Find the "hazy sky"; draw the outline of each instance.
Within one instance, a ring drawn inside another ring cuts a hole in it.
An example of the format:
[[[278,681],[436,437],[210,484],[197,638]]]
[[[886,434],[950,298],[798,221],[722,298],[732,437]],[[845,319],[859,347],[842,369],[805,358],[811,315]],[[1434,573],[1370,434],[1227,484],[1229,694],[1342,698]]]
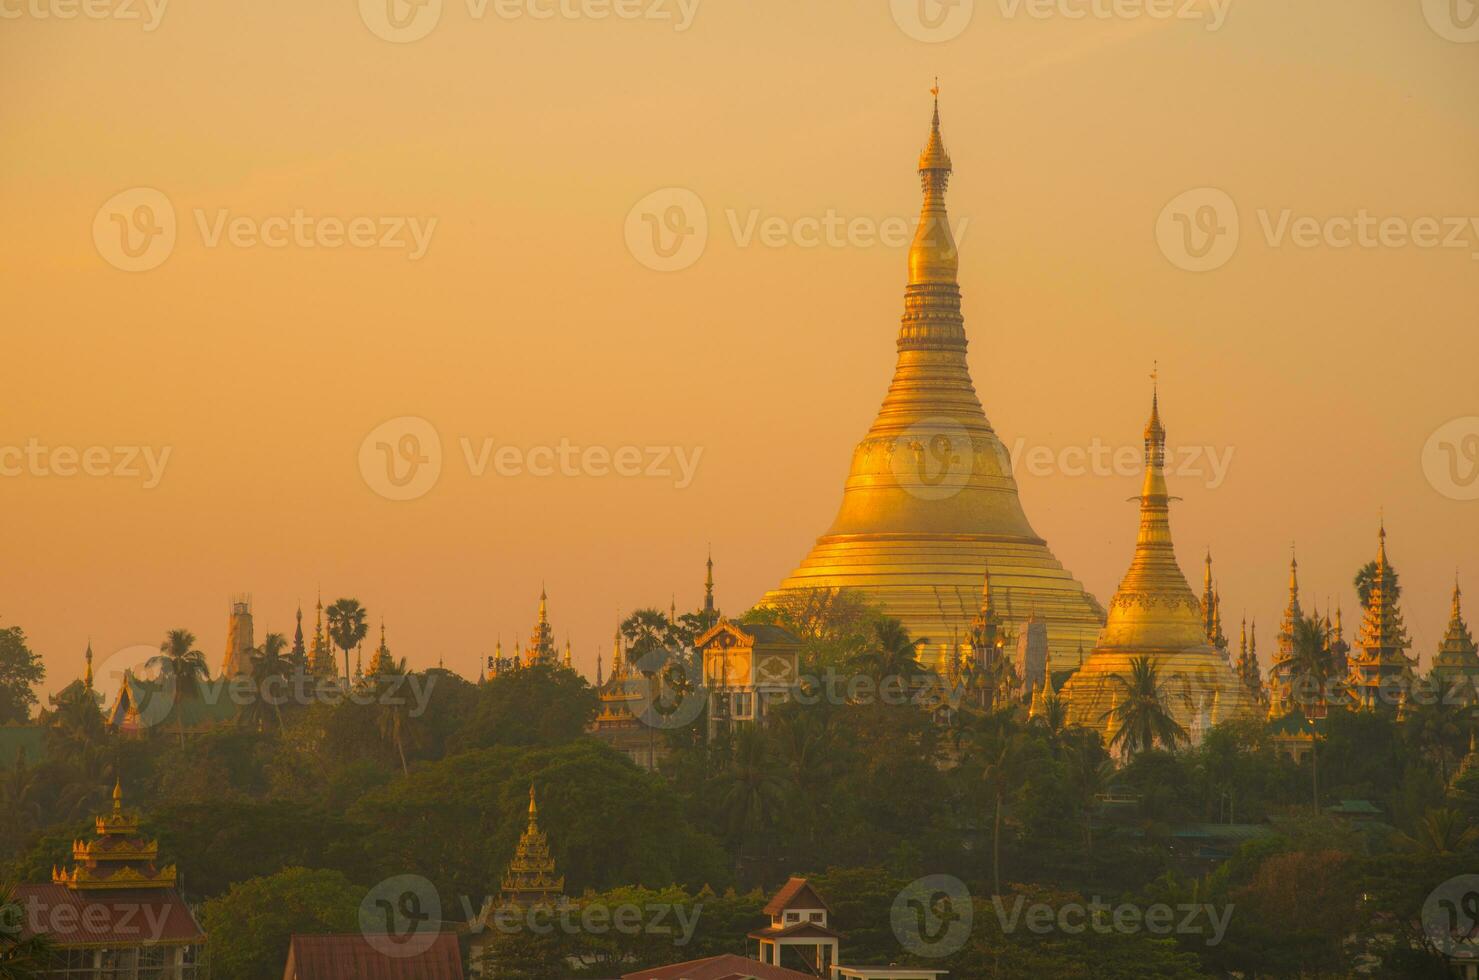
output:
[[[1230,633],[1244,608],[1258,623],[1266,663],[1283,606],[1290,541],[1298,540],[1306,602],[1340,596],[1351,633],[1358,622],[1350,579],[1373,552],[1383,507],[1416,651],[1431,656],[1457,567],[1474,591],[1479,619],[1479,33],[1462,1],[1307,0],[1183,7],[1169,19],[1127,2],[980,0],[940,9],[933,0],[433,0],[168,4],[143,0],[0,0],[5,413],[0,616],[25,628],[52,671],[50,691],[78,674],[89,635],[99,658],[192,628],[214,665],[224,649],[228,595],[252,592],[259,631],[291,629],[294,604],[351,594],[385,616],[393,652],[472,674],[499,634],[527,638],[543,580],[557,636],[573,638],[579,666],[608,651],[618,609],[700,601],[705,546],[712,541],[725,611],[739,613],[791,570],[835,512],[853,446],[873,417],[890,375],[905,275],[905,248],[876,242],[918,208],[915,170],[939,74],[973,373],[984,407],[1008,447],[1042,448],[1017,468],[1028,517],[1101,600],[1110,596],[1132,552],[1135,470],[1086,467],[1074,451],[1138,446],[1157,358],[1172,449],[1205,447],[1228,466],[1219,480],[1204,452],[1171,479],[1182,567],[1199,587],[1204,546],[1214,548]],[[602,475],[599,456],[579,456],[579,476],[498,475],[498,447],[674,447],[696,466],[690,481],[670,456],[666,475]],[[439,477],[415,500],[387,500],[381,441],[429,459],[426,428],[366,437],[389,418],[424,419],[440,440]],[[683,227],[700,201],[708,236],[702,254],[663,259],[641,243]],[[144,235],[174,212],[175,239]]]

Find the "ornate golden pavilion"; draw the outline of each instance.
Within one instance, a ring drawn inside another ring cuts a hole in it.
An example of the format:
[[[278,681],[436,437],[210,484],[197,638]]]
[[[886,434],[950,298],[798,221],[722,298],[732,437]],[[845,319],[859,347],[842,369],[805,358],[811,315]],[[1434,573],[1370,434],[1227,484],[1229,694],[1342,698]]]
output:
[[[997,608],[1008,625],[1018,625],[1033,614],[1046,623],[1052,666],[1060,670],[1076,666],[1079,646],[1092,644],[1104,619],[1103,609],[1058,561],[1024,514],[1006,450],[985,415],[970,376],[958,278],[958,258],[944,200],[952,166],[941,136],[937,96],[929,141],[918,162],[924,196],[920,223],[912,245],[895,374],[876,419],[854,453],[838,516],[798,568],[762,600],[762,605],[811,589],[853,588],[906,624],[912,636],[929,641],[921,659],[930,664],[948,663],[950,654],[968,646],[984,578],[989,569]]]
[[[1116,704],[1122,686],[1116,679],[1131,677],[1131,659],[1147,655],[1160,669],[1161,682],[1167,686],[1173,715],[1194,739],[1212,725],[1237,717],[1256,717],[1257,702],[1221,652],[1209,642],[1203,607],[1191,589],[1176,560],[1169,522],[1169,501],[1164,471],[1166,433],[1162,424],[1156,394],[1144,436],[1146,472],[1139,501],[1139,528],[1134,557],[1111,603],[1108,620],[1096,645],[1080,669],[1064,685],[1059,695],[1068,706],[1069,722],[1100,730],[1109,741],[1113,722],[1105,716]]]

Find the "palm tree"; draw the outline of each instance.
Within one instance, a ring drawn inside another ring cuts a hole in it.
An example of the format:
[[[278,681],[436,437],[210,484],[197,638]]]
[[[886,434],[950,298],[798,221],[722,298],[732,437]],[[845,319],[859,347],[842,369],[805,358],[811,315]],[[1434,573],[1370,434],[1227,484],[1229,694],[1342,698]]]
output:
[[[283,634],[270,632],[265,636],[262,644],[251,652],[251,676],[254,696],[242,712],[244,721],[260,730],[265,728],[268,717],[274,718],[279,729],[283,724],[280,703],[272,703],[270,716],[267,710],[269,706],[267,691],[272,682],[287,678],[294,666],[284,652],[288,647],[288,641]]]
[[[888,616],[873,622],[873,635],[866,647],[853,657],[854,664],[877,680],[897,677],[909,682],[925,673],[925,669],[918,659],[919,648],[927,643],[927,638],[911,639],[906,628],[900,620]]]
[[[1046,694],[1042,700],[1043,711],[1032,720],[1032,724],[1043,731],[1056,755],[1066,736],[1079,726],[1070,724],[1068,720],[1068,705],[1058,694]]]
[[[1020,774],[1023,736],[1015,719],[1015,708],[1009,708],[995,712],[985,718],[971,746],[971,754],[983,784],[993,803],[992,869],[994,894],[1001,895],[1000,862],[1000,846],[1005,797],[1009,791],[1020,784]]]
[[[837,733],[831,712],[819,704],[815,708],[790,707],[777,713],[769,730],[779,762],[787,777],[791,796],[798,804],[794,817],[802,838],[802,845],[809,850],[815,845],[817,834],[826,821],[830,802],[829,783],[835,771],[838,754]]]
[[[1104,750],[1097,736],[1079,729],[1076,737],[1069,742],[1065,756],[1067,782],[1082,821],[1086,851],[1092,849],[1092,815],[1099,796],[1108,790],[1115,771],[1114,763]]]
[[[1186,730],[1175,718],[1168,705],[1173,696],[1166,684],[1161,683],[1159,668],[1149,656],[1136,656],[1131,659],[1131,674],[1128,679],[1116,673],[1110,679],[1118,689],[1118,703],[1102,715],[1100,720],[1111,720],[1113,728],[1109,743],[1111,747],[1123,745],[1136,754],[1151,750],[1158,743],[1170,749],[1189,738]]]
[[[1312,616],[1301,619],[1294,624],[1291,656],[1288,669],[1292,682],[1291,689],[1301,688],[1306,692],[1316,692],[1314,704],[1298,705],[1308,719],[1312,713],[1311,708],[1318,708],[1320,715],[1328,711],[1329,703],[1333,699],[1325,689],[1332,680],[1333,665],[1330,654],[1329,637],[1321,620]],[[1319,739],[1317,734],[1311,745],[1312,800],[1315,811],[1319,813],[1318,748]],[[1371,570],[1374,576],[1374,562]]]
[[[741,877],[747,841],[766,833],[785,806],[786,781],[777,765],[763,731],[755,726],[745,726],[736,736],[730,765],[719,777],[719,803],[730,818],[730,830],[736,839],[736,879]]]
[[[23,939],[22,934],[26,921],[26,911],[12,884],[0,883],[0,980],[36,980],[49,975],[53,963],[53,944],[43,932]]]
[[[1405,849],[1418,854],[1436,856],[1456,855],[1466,851],[1479,841],[1479,829],[1470,825],[1467,819],[1460,811],[1450,808],[1428,809],[1423,820],[1418,824],[1413,835],[1399,834],[1397,838]]]
[[[405,743],[409,730],[410,706],[406,698],[398,694],[391,696],[395,678],[406,675],[407,660],[403,658],[392,664],[390,671],[383,671],[374,677],[379,687],[376,698],[376,727],[383,738],[394,747],[397,752],[404,775],[408,775],[408,767],[405,751]]]
[[[350,671],[349,652],[361,643],[368,631],[367,612],[357,599],[342,598],[335,601],[326,611],[328,622],[328,634],[332,642],[342,650],[344,655],[346,687],[353,683]]]
[[[201,687],[209,678],[209,669],[203,653],[195,648],[196,636],[187,629],[174,629],[169,631],[160,646],[160,653],[149,660],[146,665],[149,669],[157,669],[159,678],[167,686],[173,684],[176,699],[175,706],[177,729],[181,745],[184,745],[183,722],[183,713],[179,708],[178,698],[197,696]]]

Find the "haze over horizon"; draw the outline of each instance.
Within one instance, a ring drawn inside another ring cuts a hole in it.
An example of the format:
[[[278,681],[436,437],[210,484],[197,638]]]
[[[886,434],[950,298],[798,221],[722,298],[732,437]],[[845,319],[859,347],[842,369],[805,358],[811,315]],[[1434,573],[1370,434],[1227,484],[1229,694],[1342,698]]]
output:
[[[931,81],[939,75],[972,375],[989,419],[1011,451],[1027,516],[1070,571],[1107,604],[1134,548],[1138,465],[1075,476],[1080,458],[1139,447],[1155,361],[1170,446],[1200,453],[1169,476],[1180,567],[1200,592],[1202,549],[1212,548],[1232,643],[1243,611],[1256,618],[1265,668],[1286,598],[1290,542],[1297,542],[1305,608],[1340,601],[1348,639],[1360,626],[1352,575],[1373,556],[1383,514],[1413,647],[1426,668],[1446,625],[1454,572],[1479,596],[1479,504],[1468,495],[1479,447],[1446,478],[1434,433],[1459,449],[1479,446],[1472,366],[1479,360],[1479,135],[1471,122],[1479,59],[1412,10],[1316,1],[1283,11],[1231,2],[1222,21],[1039,18],[982,2],[958,37],[904,46],[890,4],[699,4],[686,30],[665,21],[472,17],[457,4],[419,41],[386,41],[349,4],[320,9],[273,0],[246,8],[167,7],[154,30],[126,22],[25,18],[6,21],[0,75],[19,96],[0,106],[10,233],[0,241],[12,365],[3,447],[146,447],[165,460],[153,488],[142,451],[139,475],[0,478],[11,515],[10,559],[0,567],[0,625],[21,625],[48,665],[47,694],[79,677],[89,636],[99,661],[187,626],[218,669],[231,594],[253,592],[257,634],[291,631],[298,601],[311,632],[314,595],[359,597],[397,656],[473,676],[496,640],[526,640],[544,582],[556,635],[590,674],[621,613],[701,603],[705,552],[712,542],[721,609],[737,615],[783,578],[833,518],[852,449],[876,411],[893,368],[908,245],[874,241],[919,212],[918,154],[928,132]],[[162,193],[178,217],[175,247],[154,269],[124,272],[94,240],[100,208],[134,187]],[[441,444],[439,480],[415,500],[388,500],[361,467],[377,426],[407,416],[425,420]],[[496,476],[497,448],[561,446],[671,448],[667,476]],[[1233,201],[1240,228],[1235,251],[1204,272],[1168,254],[1157,224],[1178,196],[1209,188]],[[696,196],[708,221],[706,247],[688,266],[664,273],[629,243],[639,202],[668,187]],[[254,245],[226,230],[239,217],[262,234],[299,214],[394,229],[405,246]],[[1400,222],[1407,244],[1342,245],[1328,221],[1362,219]],[[1423,217],[1466,231],[1465,248],[1416,245]],[[1322,226],[1311,245],[1294,226],[1311,217]]]

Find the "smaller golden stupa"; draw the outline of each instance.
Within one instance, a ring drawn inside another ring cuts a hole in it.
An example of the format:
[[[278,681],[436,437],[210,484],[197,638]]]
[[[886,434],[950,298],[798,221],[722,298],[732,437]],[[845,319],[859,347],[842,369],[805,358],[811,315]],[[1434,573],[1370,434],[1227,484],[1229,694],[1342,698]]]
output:
[[[534,787],[530,786],[527,824],[502,882],[500,904],[527,908],[537,905],[551,905],[563,895],[565,877],[556,875],[556,867],[545,833],[539,830],[537,823],[537,807]]]
[[[1117,678],[1129,679],[1132,659],[1145,655],[1159,668],[1161,681],[1171,695],[1167,708],[1195,741],[1214,724],[1239,717],[1255,717],[1255,701],[1221,652],[1209,642],[1202,605],[1192,591],[1177,562],[1169,522],[1169,498],[1164,471],[1166,432],[1159,416],[1158,391],[1153,396],[1151,416],[1144,433],[1146,472],[1139,497],[1140,521],[1134,557],[1110,605],[1107,622],[1093,651],[1064,685],[1059,695],[1068,705],[1068,721],[1102,732],[1107,742],[1112,735],[1109,714],[1123,690]]]

